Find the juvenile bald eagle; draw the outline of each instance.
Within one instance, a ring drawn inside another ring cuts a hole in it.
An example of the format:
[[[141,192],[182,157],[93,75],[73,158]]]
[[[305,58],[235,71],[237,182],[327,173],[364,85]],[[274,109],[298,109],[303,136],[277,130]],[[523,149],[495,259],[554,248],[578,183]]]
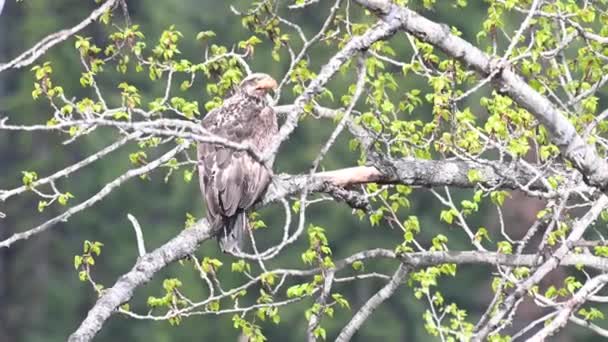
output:
[[[207,218],[217,234],[220,250],[233,252],[241,248],[241,243],[249,226],[246,213],[265,191],[271,179],[271,171],[256,161],[247,151],[239,151],[216,144],[198,143],[199,179],[201,190],[207,210]],[[205,129],[219,136],[234,142],[248,144],[260,155],[266,152],[278,130],[276,115],[265,99],[269,90],[276,88],[277,84],[273,78],[263,73],[254,73],[245,78],[230,97],[225,99],[222,106],[211,111],[202,119],[202,124]]]

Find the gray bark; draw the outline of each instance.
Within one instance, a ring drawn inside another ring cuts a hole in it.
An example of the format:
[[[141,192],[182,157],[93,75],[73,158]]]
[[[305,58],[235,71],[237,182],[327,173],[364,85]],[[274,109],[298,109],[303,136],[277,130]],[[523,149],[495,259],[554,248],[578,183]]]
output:
[[[550,133],[552,142],[559,147],[561,152],[583,175],[588,184],[599,188],[604,192],[608,190],[608,163],[598,155],[593,145],[588,145],[576,131],[574,127],[552,102],[535,90],[521,77],[513,71],[498,58],[493,58],[460,37],[453,35],[447,25],[434,22],[407,8],[394,5],[388,0],[356,0],[356,2],[380,16],[385,22],[393,22],[398,19],[401,23],[401,28],[419,39],[435,46],[450,56],[457,59],[476,71],[484,78],[497,71],[492,84],[497,90],[506,94],[537,118],[539,122],[545,126]]]
[[[401,264],[389,282],[379,291],[366,302],[352,318],[347,325],[343,328],[336,341],[341,342],[350,341],[351,339],[361,326],[382,303],[393,295],[401,284],[409,272],[408,268],[405,265]]]
[[[111,288],[107,288],[75,332],[69,338],[70,342],[90,341],[102,327],[104,323],[117,308],[131,298],[136,288],[146,283],[160,270],[169,264],[185,257],[194,252],[200,243],[210,238],[212,234],[207,222],[203,220],[194,227],[183,230],[180,234],[156,250],[141,257],[130,271],[119,278]]]

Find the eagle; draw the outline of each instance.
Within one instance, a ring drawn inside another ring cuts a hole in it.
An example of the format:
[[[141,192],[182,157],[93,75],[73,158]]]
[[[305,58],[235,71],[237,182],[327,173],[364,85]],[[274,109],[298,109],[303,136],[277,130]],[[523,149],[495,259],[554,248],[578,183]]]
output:
[[[199,143],[197,147],[199,180],[202,195],[207,211],[207,218],[213,231],[217,233],[217,237],[220,249],[224,252],[235,252],[240,250],[244,236],[249,228],[247,217],[248,211],[265,192],[271,180],[271,170],[259,162],[247,151],[235,149],[212,143]],[[263,73],[253,73],[242,80],[230,97],[224,99],[223,105],[209,112],[202,120],[203,128],[216,135],[236,143],[248,144],[259,155],[265,154],[269,149],[278,129],[276,114],[267,101],[267,93],[277,88],[277,82],[270,76]]]

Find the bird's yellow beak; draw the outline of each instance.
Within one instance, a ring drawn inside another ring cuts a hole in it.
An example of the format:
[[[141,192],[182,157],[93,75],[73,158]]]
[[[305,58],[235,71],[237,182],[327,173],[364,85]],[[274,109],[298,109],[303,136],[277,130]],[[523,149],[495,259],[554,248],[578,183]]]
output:
[[[278,85],[276,81],[272,78],[270,76],[259,81],[256,86],[256,89],[272,90],[276,90],[276,89]]]

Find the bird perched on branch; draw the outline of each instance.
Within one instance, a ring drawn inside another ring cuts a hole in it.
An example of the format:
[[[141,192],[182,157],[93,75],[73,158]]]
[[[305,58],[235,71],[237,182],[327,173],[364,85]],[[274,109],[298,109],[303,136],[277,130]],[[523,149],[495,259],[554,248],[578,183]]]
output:
[[[233,252],[240,249],[245,234],[249,228],[247,212],[266,190],[271,179],[271,170],[259,162],[247,151],[234,149],[217,144],[198,143],[199,177],[200,186],[207,210],[207,218],[217,235],[220,248],[223,252]],[[267,74],[254,73],[244,79],[229,98],[225,99],[222,106],[209,112],[202,121],[203,128],[221,137],[236,143],[249,145],[259,155],[266,154],[278,130],[276,114],[267,101],[266,96],[270,90],[276,89],[278,83]]]

